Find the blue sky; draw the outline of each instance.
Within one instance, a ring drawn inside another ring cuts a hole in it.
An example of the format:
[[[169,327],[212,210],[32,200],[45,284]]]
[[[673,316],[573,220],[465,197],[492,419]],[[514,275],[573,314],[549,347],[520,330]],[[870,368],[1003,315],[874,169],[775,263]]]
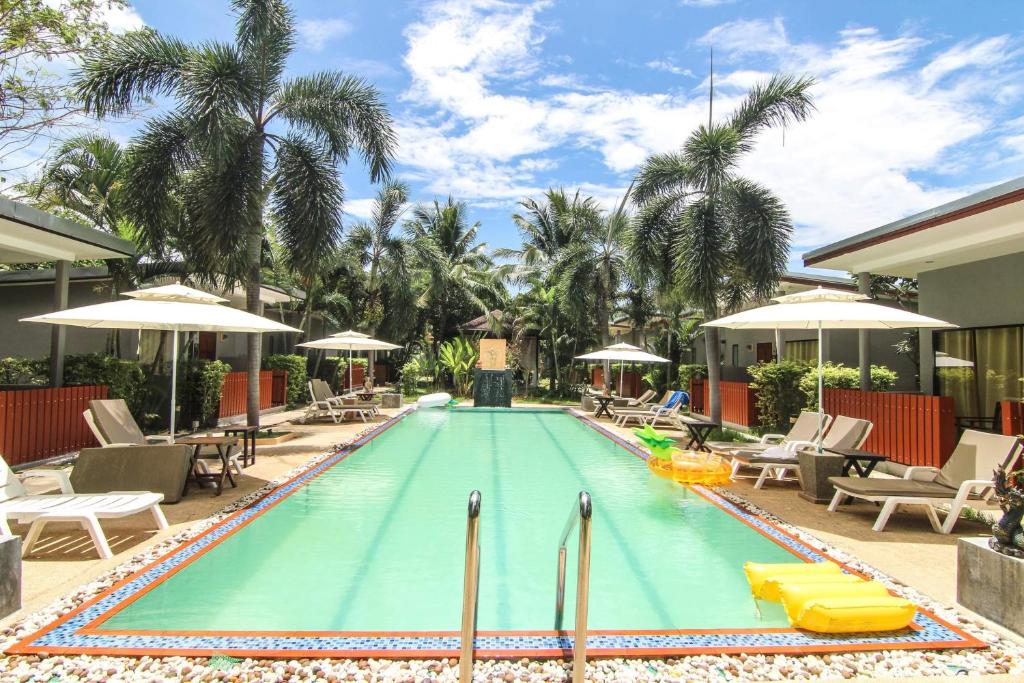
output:
[[[379,86],[396,118],[401,145],[397,175],[409,182],[418,201],[451,194],[468,202],[491,246],[510,246],[519,242],[510,218],[518,200],[551,186],[580,187],[609,205],[624,192],[637,166],[649,153],[676,149],[692,128],[707,117],[708,50],[715,46],[716,112],[728,113],[749,85],[775,71],[814,75],[818,110],[812,120],[787,131],[766,133],[742,170],[776,190],[790,207],[797,229],[793,247],[795,266],[799,253],[1024,173],[1024,4],[1016,0],[967,1],[757,2],[753,0],[687,0],[504,2],[498,0],[425,2],[304,0],[293,2],[300,38],[289,68],[295,73],[335,68],[364,76]],[[228,39],[234,27],[228,0],[136,0],[133,13],[115,18],[120,27],[139,23],[191,40]],[[366,214],[374,190],[358,162],[345,167],[348,223]],[[128,137],[133,124],[110,126],[118,137]]]

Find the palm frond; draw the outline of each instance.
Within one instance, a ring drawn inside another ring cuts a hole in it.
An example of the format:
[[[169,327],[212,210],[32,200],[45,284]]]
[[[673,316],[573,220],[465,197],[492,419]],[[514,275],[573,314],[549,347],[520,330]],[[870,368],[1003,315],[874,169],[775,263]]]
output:
[[[814,84],[814,79],[808,76],[776,75],[772,76],[768,81],[754,85],[730,119],[727,127],[734,130],[742,141],[744,151],[750,148],[751,141],[760,131],[770,127],[784,127],[792,122],[800,122],[806,120],[815,109],[809,90]]]

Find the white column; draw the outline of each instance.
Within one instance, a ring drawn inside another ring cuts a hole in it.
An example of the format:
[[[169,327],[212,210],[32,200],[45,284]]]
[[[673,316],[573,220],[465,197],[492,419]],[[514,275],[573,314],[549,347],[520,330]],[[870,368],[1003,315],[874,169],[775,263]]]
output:
[[[64,366],[66,328],[62,325],[52,325],[51,330],[49,377],[50,385],[54,387],[62,387]],[[54,312],[67,309],[68,305],[70,261],[65,260],[58,260],[56,264],[54,288]]]

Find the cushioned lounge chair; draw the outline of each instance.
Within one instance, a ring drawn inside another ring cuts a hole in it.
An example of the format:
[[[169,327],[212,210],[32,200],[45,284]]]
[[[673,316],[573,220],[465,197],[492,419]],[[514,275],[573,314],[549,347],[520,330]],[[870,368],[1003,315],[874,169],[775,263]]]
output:
[[[123,399],[90,400],[88,411],[83,411],[83,417],[102,447],[139,446],[162,444],[173,444],[172,436],[145,436],[135,420]],[[205,473],[209,471],[204,459],[219,460],[219,454],[201,452],[197,463],[201,471]],[[239,459],[242,454],[235,452],[229,458],[229,464],[238,476],[242,476],[242,467]]]
[[[178,502],[182,496],[191,465],[192,446],[177,444],[160,444],[143,446],[114,446],[102,448],[87,448],[80,451],[70,475],[70,481],[74,491],[80,493],[105,493],[111,490],[143,490],[161,493],[165,504]]]
[[[313,382],[318,391],[318,395],[338,406],[354,406],[359,409],[368,410],[374,415],[379,414],[379,405],[373,401],[365,401],[357,400],[354,394],[343,396],[336,396],[327,382],[321,379],[314,379]]]
[[[372,410],[354,405],[345,405],[342,400],[331,393],[323,391],[322,380],[312,380],[307,383],[311,401],[302,419],[303,422],[322,417],[330,417],[334,423],[340,423],[347,414],[355,415],[365,422],[374,415]]]
[[[752,455],[776,446],[784,445],[789,442],[802,441],[816,442],[819,426],[819,415],[815,412],[803,411],[798,416],[787,434],[778,434],[774,433],[764,434],[758,442],[745,443],[709,441],[704,444],[713,452],[730,458],[734,453],[741,452],[747,455]],[[827,430],[833,418],[825,413],[822,427]]]
[[[684,391],[676,391],[673,396],[666,405],[654,407],[641,420],[642,424],[648,424],[653,427],[662,424],[672,427],[681,431],[686,429],[677,418],[681,409],[689,405],[690,398],[688,393]]]
[[[881,532],[899,505],[923,505],[933,528],[937,533],[950,534],[968,497],[991,490],[994,470],[1011,468],[1021,452],[1020,440],[1016,437],[969,430],[965,430],[951,456],[942,468],[915,466],[907,468],[902,479],[876,477],[832,477],[828,480],[837,490],[827,510],[834,513],[840,504],[849,497],[883,504],[872,529]],[[940,524],[935,506],[948,503],[950,509],[944,521]]]
[[[613,416],[613,422],[618,425],[624,426],[631,420],[635,420],[638,424],[642,424],[642,418],[650,414],[653,408],[666,406],[675,393],[673,390],[666,390],[659,401],[646,403],[641,406],[632,406],[612,408]]]
[[[13,536],[7,520],[31,524],[24,540],[22,554],[27,556],[31,552],[46,524],[53,521],[79,523],[90,535],[100,557],[106,559],[114,556],[98,520],[124,517],[147,511],[151,513],[158,529],[165,529],[169,527],[159,505],[163,497],[160,493],[141,491],[113,491],[102,494],[80,494],[75,492],[66,473],[58,470],[31,470],[18,476],[13,472],[0,457],[0,533]],[[47,478],[59,485],[61,494],[29,495],[21,482],[29,478]]]
[[[760,453],[746,454],[741,452],[733,455],[732,478],[742,478],[738,471],[744,467],[760,470],[754,487],[760,489],[769,478],[773,477],[779,481],[785,480],[788,473],[795,472],[799,476],[798,452],[802,450],[817,450],[817,441],[793,441]],[[832,448],[855,449],[864,444],[874,425],[869,421],[839,415],[832,422],[830,428],[822,440],[822,449]]]

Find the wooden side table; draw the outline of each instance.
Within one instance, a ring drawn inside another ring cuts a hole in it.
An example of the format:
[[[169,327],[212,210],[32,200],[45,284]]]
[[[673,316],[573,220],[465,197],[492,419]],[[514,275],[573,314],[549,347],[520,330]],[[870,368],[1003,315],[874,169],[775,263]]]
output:
[[[216,496],[222,495],[225,478],[231,483],[232,487],[238,487],[230,471],[230,464],[229,459],[233,449],[237,446],[238,438],[229,436],[188,436],[176,440],[176,443],[193,446],[190,477],[186,481],[183,493],[187,493],[189,480],[194,480],[200,487],[203,481],[210,481],[216,484]],[[219,473],[211,472],[200,472],[198,463],[200,451],[203,446],[215,446],[223,468]]]
[[[241,460],[243,468],[255,463],[256,455],[256,436],[260,428],[253,425],[236,425],[228,427],[223,430],[225,436],[242,436],[243,451]]]

